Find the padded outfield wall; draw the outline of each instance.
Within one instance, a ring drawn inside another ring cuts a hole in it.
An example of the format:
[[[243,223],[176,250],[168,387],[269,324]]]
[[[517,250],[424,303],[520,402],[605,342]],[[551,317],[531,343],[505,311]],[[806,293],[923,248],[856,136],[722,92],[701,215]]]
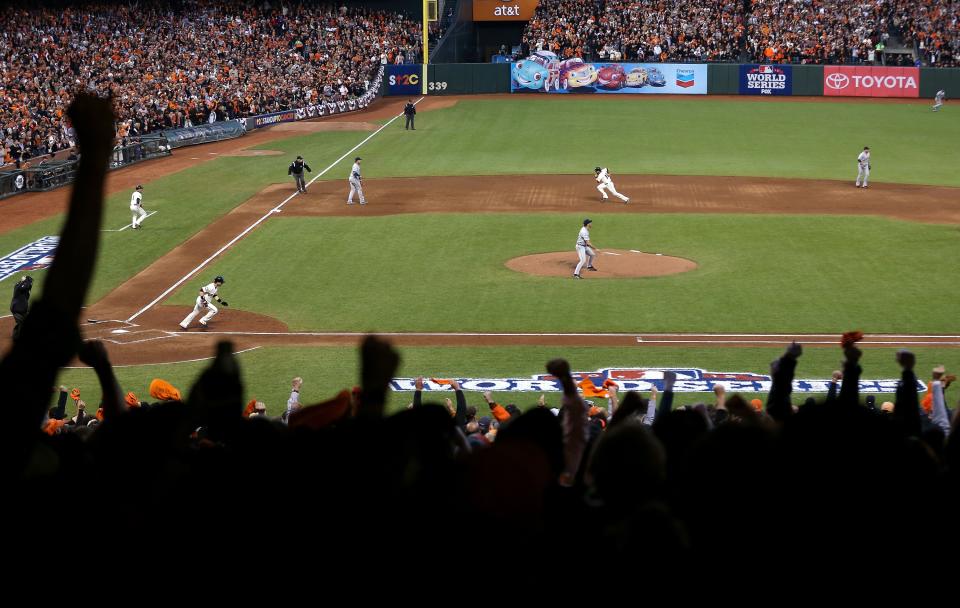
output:
[[[585,94],[668,93],[740,95],[932,98],[938,90],[945,90],[948,99],[960,98],[960,68],[933,68],[861,66],[722,64],[665,64],[585,63],[566,70],[547,65],[540,66],[523,60],[515,63],[491,64],[433,64],[427,66],[427,93],[433,95],[460,95],[506,93],[526,94],[577,93]],[[387,66],[389,78],[385,82],[385,94],[408,96],[421,94],[422,65]],[[538,74],[549,83],[537,88],[532,83]],[[696,86],[682,79],[695,77]]]

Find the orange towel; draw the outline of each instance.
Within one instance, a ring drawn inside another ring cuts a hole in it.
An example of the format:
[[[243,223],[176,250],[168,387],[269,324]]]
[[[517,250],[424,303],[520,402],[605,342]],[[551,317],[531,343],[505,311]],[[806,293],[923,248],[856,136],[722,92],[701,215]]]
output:
[[[583,397],[600,397],[605,398],[609,395],[605,388],[597,388],[589,377],[582,380],[577,386],[582,390]]]
[[[181,401],[181,396],[180,391],[174,387],[167,381],[160,379],[154,379],[151,383],[149,389],[151,397],[164,401]]]

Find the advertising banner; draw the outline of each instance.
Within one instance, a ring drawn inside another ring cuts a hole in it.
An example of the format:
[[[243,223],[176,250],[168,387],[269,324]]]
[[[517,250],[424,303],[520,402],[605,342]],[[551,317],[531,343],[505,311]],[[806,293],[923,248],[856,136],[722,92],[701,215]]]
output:
[[[554,53],[540,51],[511,65],[511,92],[611,94],[707,94],[707,65],[701,64],[585,63],[580,57],[560,61]]]
[[[639,368],[603,368],[590,372],[573,372],[572,376],[585,397],[604,397],[608,386],[615,384],[620,392],[633,391],[647,392],[656,387],[661,393],[665,388],[664,372],[671,371],[676,374],[675,392],[712,392],[716,386],[723,386],[728,392],[751,393],[769,393],[773,381],[770,375],[747,372],[718,372],[695,368]],[[563,388],[558,380],[550,375],[539,374],[527,377],[494,377],[456,378],[464,391],[531,392],[562,392]],[[860,379],[859,384],[859,393],[895,393],[899,382],[896,378],[884,379]],[[816,379],[798,379],[793,381],[793,392],[798,393],[828,393],[831,382],[829,378]],[[393,378],[389,384],[393,391],[415,391],[415,378]],[[430,378],[424,381],[424,391],[453,391],[448,381]],[[918,391],[926,391],[926,386],[918,379],[914,388]]]
[[[473,21],[527,21],[531,19],[540,0],[473,0]]]
[[[919,68],[913,67],[832,66],[824,66],[824,96],[888,97],[919,97]]]
[[[421,91],[421,73],[422,69],[419,64],[405,64],[401,65],[392,65],[388,66],[388,77],[389,95],[418,95]]]
[[[792,95],[792,67],[788,65],[754,65],[748,64],[739,66],[739,94],[744,95]]]

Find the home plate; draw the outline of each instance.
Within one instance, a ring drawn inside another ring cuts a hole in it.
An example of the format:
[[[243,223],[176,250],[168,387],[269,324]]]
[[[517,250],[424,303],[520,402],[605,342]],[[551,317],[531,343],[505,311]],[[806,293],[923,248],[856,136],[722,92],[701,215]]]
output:
[[[116,334],[120,334],[131,333],[127,330],[123,329],[115,329],[117,330],[112,330],[111,333]]]

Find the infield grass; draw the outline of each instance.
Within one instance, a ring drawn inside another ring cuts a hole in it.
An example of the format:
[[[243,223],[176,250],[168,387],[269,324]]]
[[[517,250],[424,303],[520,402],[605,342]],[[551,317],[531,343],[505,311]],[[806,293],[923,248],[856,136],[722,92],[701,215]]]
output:
[[[665,277],[603,280],[603,253],[597,261],[600,273],[589,273],[588,280],[531,276],[510,270],[503,265],[511,258],[538,252],[570,251],[571,273],[577,257],[572,247],[582,218],[571,214],[425,214],[361,218],[339,217],[297,217],[272,220],[232,248],[217,264],[218,272],[233,277],[223,292],[235,307],[277,317],[295,330],[338,331],[539,332],[840,332],[852,329],[893,333],[957,332],[956,304],[960,297],[960,230],[951,225],[927,225],[873,217],[734,215],[593,215],[593,240],[601,248],[634,249],[688,258],[700,264],[696,271]],[[184,285],[170,303],[188,305],[193,301],[195,285]]]

